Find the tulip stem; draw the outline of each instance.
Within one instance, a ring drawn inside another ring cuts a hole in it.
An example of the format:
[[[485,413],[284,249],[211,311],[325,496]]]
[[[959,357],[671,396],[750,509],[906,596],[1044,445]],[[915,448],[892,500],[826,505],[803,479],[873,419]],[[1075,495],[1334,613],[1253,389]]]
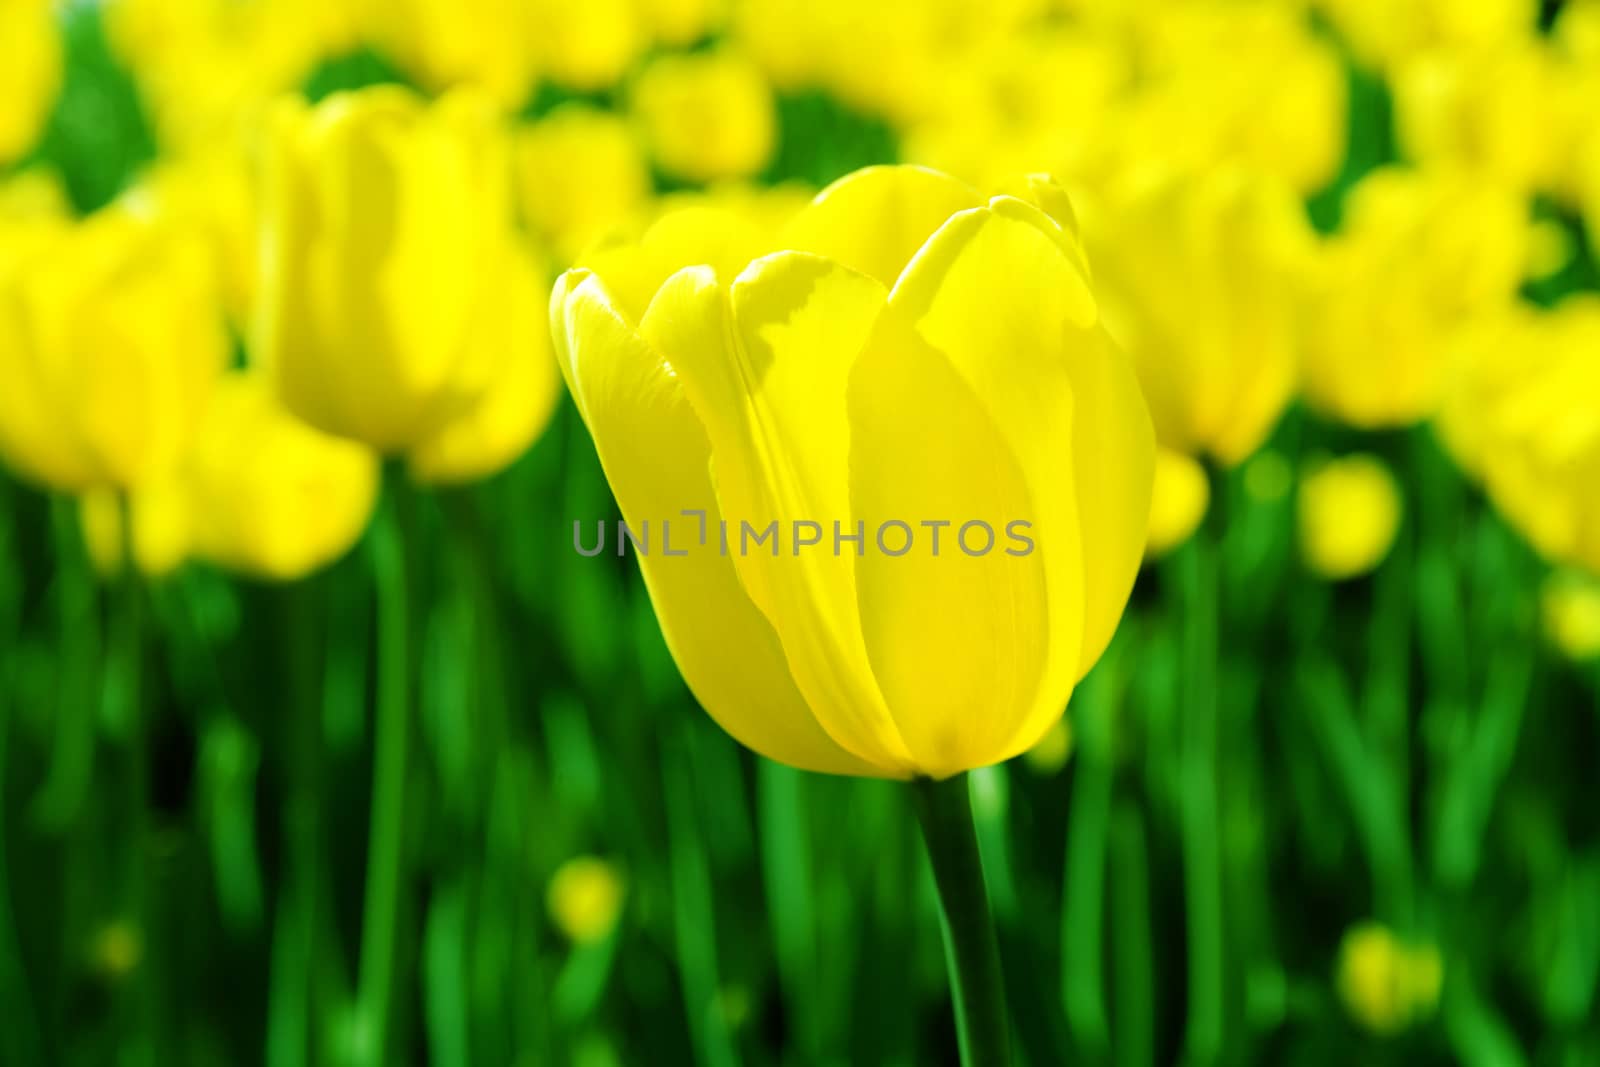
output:
[[[404,810],[410,694],[411,620],[409,558],[408,488],[402,471],[394,470],[386,486],[387,508],[374,531],[373,554],[379,611],[377,703],[374,732],[374,759],[367,868],[358,982],[359,1062],[375,1066],[387,1062],[386,1046],[403,866]]]
[[[917,779],[912,782],[913,801],[932,866],[939,899],[962,1065],[966,1067],[1006,1067],[1011,1062],[1009,1026],[996,932],[989,903],[970,800],[968,776],[965,772],[945,780]]]

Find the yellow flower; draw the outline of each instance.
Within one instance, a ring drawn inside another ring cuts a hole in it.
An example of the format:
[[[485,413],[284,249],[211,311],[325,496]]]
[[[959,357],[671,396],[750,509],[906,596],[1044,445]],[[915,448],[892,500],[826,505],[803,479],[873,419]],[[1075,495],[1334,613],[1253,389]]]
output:
[[[228,140],[201,146],[186,154],[160,159],[132,194],[132,198],[153,213],[175,220],[201,237],[211,248],[230,320],[242,329],[247,326],[258,289],[260,250],[259,217],[260,197],[253,162],[244,145]]]
[[[564,259],[571,261],[596,241],[608,236],[641,208],[651,192],[651,179],[644,153],[629,123],[621,117],[580,104],[566,104],[518,133],[516,141],[516,168],[522,215],[531,228],[551,243]]]
[[[494,299],[501,312],[489,319],[489,331],[480,342],[490,349],[495,367],[491,381],[475,403],[414,448],[408,457],[413,478],[426,483],[461,483],[495,474],[522,454],[544,429],[560,396],[560,377],[552,353],[544,298],[550,277],[526,249],[518,247],[508,259]]]
[[[1238,463],[1261,445],[1290,399],[1296,373],[1301,288],[1314,240],[1300,205],[1282,182],[1238,171],[1219,171],[1196,177],[1157,175],[1134,179],[1085,215],[1090,251],[1109,330],[1127,349],[1138,370],[1162,443],[1181,451],[1206,451],[1226,466]]]
[[[1362,429],[1406,425],[1435,413],[1447,384],[1453,335],[1477,319],[1502,315],[1513,302],[1528,255],[1530,228],[1525,200],[1483,179],[1455,173],[1425,173],[1387,167],[1368,176],[1349,195],[1342,232],[1325,245],[1306,331],[1302,383],[1307,400],[1321,412]]]
[[[618,83],[649,42],[635,0],[586,0],[578,4],[567,0],[529,0],[530,32],[537,68],[552,81],[572,89],[588,91],[604,89]]]
[[[1482,173],[1499,183],[1522,192],[1552,189],[1558,185],[1565,144],[1572,132],[1566,125],[1560,84],[1546,49],[1536,39],[1524,38],[1479,51],[1442,50],[1418,56],[1403,65],[1395,81],[1395,121],[1400,144],[1407,157],[1425,166],[1465,167]]]
[[[0,42],[4,42],[0,63],[0,156],[0,166],[10,163],[28,151],[36,141],[58,92],[62,75],[62,45],[50,0],[4,0],[0,5]]]
[[[1161,447],[1157,452],[1147,542],[1147,553],[1153,557],[1162,555],[1188,540],[1203,519],[1209,506],[1210,492],[1208,476],[1203,466],[1188,455]]]
[[[747,177],[763,169],[772,152],[776,136],[776,112],[771,90],[760,70],[746,58],[727,51],[668,56],[656,60],[640,75],[632,94],[632,109],[642,128],[651,152],[662,171],[676,177],[698,182]]]
[[[361,537],[375,504],[379,478],[379,461],[367,447],[318,432],[282,409],[261,372],[235,372],[223,378],[201,424],[180,481],[188,502],[192,554],[223,568],[270,580],[295,580],[339,558]]]
[[[313,109],[288,101],[276,116],[264,189],[267,217],[261,304],[254,349],[290,411],[322,431],[363,441],[385,453],[402,452],[427,439],[477,399],[492,377],[499,355],[483,340],[508,310],[496,302],[510,252],[509,154],[492,104],[480,96],[461,89],[430,105],[400,88],[385,86],[332,96]]]
[[[1276,176],[1297,193],[1308,196],[1332,181],[1345,154],[1347,93],[1343,68],[1335,51],[1312,32],[1301,14],[1278,4],[1174,4],[1156,15],[1136,20],[1135,62],[1142,71],[1142,80],[1107,132],[1118,140],[1117,149],[1126,165],[1137,166],[1156,158],[1187,169],[1203,170],[1230,164]]]
[[[1431,1015],[1437,1006],[1443,975],[1443,966],[1437,948],[1430,944],[1407,944],[1382,925],[1370,922],[1351,927],[1341,943],[1336,979],[1338,991],[1351,1017],[1377,1036],[1393,1036]]]
[[[661,44],[674,47],[682,47],[694,44],[720,26],[726,16],[728,0],[639,0],[640,9],[653,37]]]
[[[1401,4],[1390,0],[1315,0],[1315,5],[1331,21],[1365,65],[1387,68],[1432,47],[1474,47],[1498,44],[1506,40],[1529,36],[1537,29],[1538,0],[1407,0]]]
[[[62,231],[0,286],[0,401],[0,448],[19,474],[57,489],[77,491],[95,487],[134,489],[164,479],[177,465],[217,377],[229,359],[229,347],[212,260],[202,242],[122,202]]]
[[[547,909],[555,924],[570,941],[578,945],[597,943],[610,934],[620,915],[625,893],[625,884],[619,871],[609,862],[599,857],[584,855],[567,860],[552,877],[547,893]]]
[[[131,537],[124,530],[124,505],[119,492],[111,489],[92,489],[79,497],[79,516],[89,556],[97,571],[104,577],[113,578],[122,573],[125,546],[131,543],[136,569],[147,578],[160,578],[177,569],[189,554],[189,517],[186,498],[176,480],[166,480],[134,491],[127,500],[126,511],[132,522]]]
[[[302,83],[330,44],[328,28],[341,5],[338,0],[112,0],[105,5],[104,26],[110,45],[132,71],[164,146],[202,150],[220,137],[230,137],[259,117],[275,96]]]
[[[1575,571],[1554,572],[1545,580],[1541,596],[1541,607],[1545,633],[1551,642],[1572,660],[1585,660],[1600,657],[1600,581]]]
[[[1380,459],[1363,453],[1313,463],[1301,480],[1298,504],[1299,529],[1302,558],[1314,573],[1332,580],[1342,580],[1369,573],[1383,561],[1393,544],[1401,520],[1402,502],[1394,477]]]
[[[459,86],[472,86],[486,91],[507,110],[520,107],[530,94],[534,77],[530,40],[520,24],[524,16],[521,0],[383,0],[370,6],[371,36],[376,47],[425,88],[436,92]]]
[[[766,756],[809,770],[885,777],[947,776],[1026,752],[1060,716],[1074,685],[1102,653],[1119,619],[1142,555],[1153,467],[1153,432],[1131,368],[1102,327],[1071,216],[1010,197],[985,198],[956,180],[918,167],[874,167],[824,189],[773,244],[740,233],[736,216],[715,228],[700,211],[685,225],[668,215],[633,250],[615,250],[558,280],[551,308],[558,357],[624,515],[635,530],[647,519],[684,554],[640,553],[639,562],[669,648],[703,707],[738,740]],[[1029,191],[1044,204],[1064,205],[1065,198],[1034,182]],[[705,512],[704,538],[684,509]]]
[[[1600,394],[1600,367],[1592,357],[1600,344],[1600,302],[1591,293],[1570,297],[1554,310],[1529,318],[1484,354],[1474,387],[1454,421],[1474,424],[1478,437],[1470,437],[1491,501],[1539,552],[1554,562],[1582,566],[1600,574],[1600,498],[1593,489],[1600,481],[1600,408],[1593,399]]]

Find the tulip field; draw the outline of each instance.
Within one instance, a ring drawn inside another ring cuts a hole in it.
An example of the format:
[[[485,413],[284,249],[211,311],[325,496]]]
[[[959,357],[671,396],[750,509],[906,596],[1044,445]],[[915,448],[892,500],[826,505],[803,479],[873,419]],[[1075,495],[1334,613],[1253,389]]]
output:
[[[1465,1064],[1469,1067],[1600,1067],[1600,0],[0,0],[0,1067],[983,1067]]]

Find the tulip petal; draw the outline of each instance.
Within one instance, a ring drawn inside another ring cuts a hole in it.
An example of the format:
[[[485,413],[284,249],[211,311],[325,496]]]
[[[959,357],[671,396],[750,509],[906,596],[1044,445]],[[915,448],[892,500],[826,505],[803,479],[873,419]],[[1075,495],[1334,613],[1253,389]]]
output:
[[[1002,197],[995,205],[954,216],[917,255],[891,296],[891,306],[911,319],[924,339],[946,356],[992,413],[1034,490],[1036,536],[1046,567],[1053,660],[1042,685],[1039,704],[1022,731],[1021,745],[1046,730],[1077,679],[1093,664],[1115,629],[1142,555],[1154,461],[1153,431],[1132,371],[1096,323],[1094,301],[1054,222],[1029,205]]]
[[[708,531],[716,529],[721,517],[709,473],[710,445],[672,370],[623,317],[599,277],[577,269],[564,274],[556,285],[551,308],[555,347],[573,395],[591,431],[608,480],[631,527],[670,520],[673,551],[688,550],[685,556],[661,554],[665,544],[637,557],[666,642],[695,697],[718,724],[742,744],[767,757],[807,770],[848,775],[876,775],[877,769],[840,748],[820,727],[790,676],[777,635],[741,587],[732,559],[718,553],[713,537],[697,544],[698,521],[680,514],[683,509],[704,510]]]
[[[853,513],[866,522],[866,543],[856,564],[862,631],[875,676],[920,771],[940,778],[1015,755],[1018,727],[1033,708],[1055,634],[1047,623],[1046,564],[1062,548],[1063,538],[1050,538],[1043,553],[1007,538],[1009,524],[1037,519],[1025,472],[985,404],[942,354],[932,349],[900,315],[885,315],[854,370],[848,395],[852,442],[850,484]],[[1051,409],[1070,433],[1071,394],[1062,390]],[[1071,504],[1070,489],[1047,488]],[[1075,521],[1063,527],[1074,538]]]
[[[914,165],[866,167],[831,184],[793,218],[783,233],[782,247],[823,255],[876,279],[891,288],[908,262],[930,235],[955,212],[981,205],[982,199],[970,186],[939,172]]]
[[[708,268],[690,268],[675,275],[659,290],[642,330],[674,368],[710,439],[715,483],[735,565],[747,591],[780,636],[795,682],[827,732],[843,747],[878,766],[884,775],[909,775],[912,760],[876,685],[860,628],[853,556],[834,553],[832,542],[803,550],[787,543],[797,522],[816,521],[831,538],[836,520],[848,532],[851,517],[848,480],[849,424],[844,397],[850,371],[884,307],[885,290],[873,280],[828,260],[789,251],[755,261],[728,287]],[[744,535],[765,530],[775,523],[778,541],[769,548]]]

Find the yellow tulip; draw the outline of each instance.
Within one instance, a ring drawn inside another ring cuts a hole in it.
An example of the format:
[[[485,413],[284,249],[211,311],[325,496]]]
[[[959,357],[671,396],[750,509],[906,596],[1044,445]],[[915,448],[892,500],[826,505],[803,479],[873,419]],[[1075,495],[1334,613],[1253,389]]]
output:
[[[1411,945],[1397,938],[1387,927],[1370,922],[1350,928],[1341,944],[1336,977],[1338,992],[1352,1018],[1377,1036],[1392,1036],[1431,1015],[1437,1006],[1443,978],[1443,964],[1436,947],[1430,944]]]
[[[1228,164],[1273,175],[1304,196],[1323,188],[1334,178],[1345,153],[1347,92],[1343,67],[1334,49],[1312,32],[1300,13],[1272,4],[1237,5],[1183,4],[1136,21],[1135,65],[1142,70],[1140,83],[1108,130],[1125,165],[1138,167],[1156,159],[1184,169],[1205,170]]]
[[[57,489],[77,491],[98,487],[132,490],[164,479],[176,466],[230,352],[212,260],[203,242],[157,218],[142,215],[131,202],[118,204],[64,230],[0,286],[0,401],[0,447],[19,474]]]
[[[1528,256],[1530,227],[1524,199],[1482,179],[1455,173],[1425,173],[1387,167],[1366,177],[1348,197],[1342,231],[1327,243],[1319,267],[1305,335],[1302,388],[1313,408],[1353,426],[1371,428],[1412,424],[1435,413],[1447,386],[1453,336],[1475,320],[1503,315],[1514,299]]]
[[[1147,541],[1147,553],[1153,557],[1162,555],[1188,540],[1203,519],[1209,506],[1210,492],[1209,479],[1203,466],[1187,455],[1164,448],[1157,451]]]
[[[295,88],[310,74],[317,60],[340,42],[330,41],[330,26],[342,21],[340,0],[108,0],[103,15],[108,42],[134,75],[164,147],[203,151],[219,138],[232,137],[260,117],[276,95]]]
[[[1553,645],[1573,661],[1581,661],[1600,657],[1600,581],[1576,571],[1553,572],[1546,580],[1541,591],[1541,611],[1545,633]]]
[[[544,429],[559,399],[561,385],[550,344],[549,326],[543,299],[550,277],[526,249],[518,248],[509,258],[493,300],[500,309],[480,342],[488,347],[495,369],[488,386],[475,403],[413,449],[409,457],[410,472],[417,481],[435,484],[468,482],[495,474],[522,454]]]
[[[1538,0],[1322,0],[1315,0],[1315,6],[1326,16],[1364,64],[1377,68],[1388,68],[1433,47],[1473,47],[1499,44],[1505,40],[1530,36],[1537,28]]]
[[[525,16],[521,0],[385,0],[370,6],[371,37],[376,48],[431,92],[469,85],[486,91],[507,110],[520,107],[528,97],[534,81],[531,41],[520,25]]]
[[[635,0],[586,0],[582,4],[565,0],[529,0],[529,32],[537,68],[553,82],[574,90],[589,91],[604,89],[617,84],[648,44],[646,30]]]
[[[1395,123],[1400,146],[1407,157],[1423,165],[1465,168],[1484,173],[1496,182],[1524,193],[1557,188],[1567,141],[1573,132],[1568,126],[1557,73],[1542,43],[1528,37],[1478,51],[1442,50],[1419,55],[1401,66],[1395,81]]]
[[[580,945],[597,943],[610,934],[620,915],[625,893],[624,879],[613,864],[599,857],[585,855],[572,858],[563,863],[552,878],[547,891],[547,909],[554,923],[571,942]]]
[[[632,92],[632,109],[641,126],[651,152],[662,171],[678,178],[699,182],[748,177],[765,167],[776,141],[776,113],[772,92],[760,70],[749,60],[731,51],[668,56],[655,60],[640,76]]]
[[[661,44],[673,47],[685,47],[702,39],[721,25],[726,16],[728,5],[727,0],[639,0],[641,12],[652,36]]]
[[[258,289],[260,242],[258,220],[260,197],[253,161],[244,145],[226,140],[158,161],[133,193],[133,198],[150,211],[178,221],[210,244],[230,321],[246,329]]]
[[[26,153],[34,144],[55,101],[62,77],[62,44],[51,0],[4,0],[0,5],[0,101],[0,165],[4,166]]]
[[[361,537],[375,505],[379,479],[379,461],[367,447],[321,433],[285,412],[273,395],[270,383],[258,372],[234,372],[220,382],[199,429],[180,482],[188,503],[191,551],[197,557],[229,570],[271,580],[295,580],[340,557]]]
[[[189,555],[189,516],[186,498],[176,480],[166,480],[135,490],[127,499],[125,512],[121,492],[109,489],[93,489],[79,497],[79,516],[89,556],[96,569],[103,577],[114,578],[122,573],[126,548],[130,543],[137,571],[148,578],[160,578],[177,569]],[[131,519],[131,531],[123,530],[126,519]]]
[[[1153,430],[1131,368],[1104,330],[1065,198],[1034,182],[1030,189],[1057,217],[1022,199],[984,196],[940,173],[908,166],[857,171],[824,190],[771,244],[726,227],[662,219],[634,250],[614,250],[559,279],[550,305],[558,357],[626,520],[637,530],[647,519],[678,548],[638,555],[669,648],[700,703],[735,738],[760,753],[807,770],[898,778],[949,776],[1026,752],[1057,722],[1075,684],[1101,654],[1119,619],[1142,555],[1154,458]]]
[[[1087,213],[1085,229],[1109,331],[1126,347],[1136,366],[1162,443],[1181,451],[1205,451],[1225,465],[1237,464],[1255,450],[1268,435],[1291,397],[1296,374],[1302,290],[1314,239],[1300,204],[1280,181],[1239,171],[1219,171],[1196,177],[1160,175],[1135,179]]]
[[[1314,463],[1301,479],[1298,504],[1299,533],[1302,557],[1310,570],[1326,579],[1341,580],[1361,576],[1375,569],[1387,555],[1398,532],[1403,504],[1393,475],[1379,458],[1361,453]]]
[[[356,439],[387,453],[404,452],[426,440],[475,402],[494,374],[497,354],[483,340],[507,311],[497,300],[511,247],[508,150],[494,108],[488,99],[461,89],[431,105],[395,86],[334,95],[312,109],[289,101],[275,117],[264,189],[267,217],[261,303],[254,350],[290,411],[324,432]]]
[[[1477,456],[1490,498],[1506,517],[1547,559],[1600,572],[1600,498],[1594,491],[1600,483],[1600,408],[1593,399],[1600,394],[1600,368],[1592,358],[1600,343],[1600,301],[1587,294],[1571,297],[1552,311],[1523,320],[1522,327],[1494,349],[1458,419],[1474,421],[1478,429]]]
[[[651,192],[651,178],[644,152],[630,124],[620,116],[579,104],[567,104],[522,130],[516,135],[516,172],[523,220],[570,262],[593,243],[609,235],[641,209]]]

